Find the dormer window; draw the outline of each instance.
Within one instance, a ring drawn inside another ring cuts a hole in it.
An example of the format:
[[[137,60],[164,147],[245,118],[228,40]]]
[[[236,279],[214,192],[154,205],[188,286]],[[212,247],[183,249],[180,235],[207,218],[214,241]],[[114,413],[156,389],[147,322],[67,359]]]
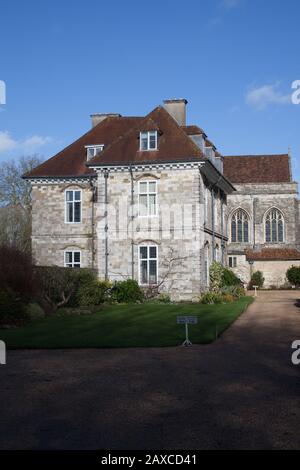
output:
[[[142,151],[157,150],[157,143],[158,139],[157,135],[157,131],[148,131],[144,132],[140,132],[140,150]]]
[[[100,145],[92,145],[84,147],[87,149],[87,161],[89,161],[90,160],[103,151],[104,145],[102,144],[98,144]]]

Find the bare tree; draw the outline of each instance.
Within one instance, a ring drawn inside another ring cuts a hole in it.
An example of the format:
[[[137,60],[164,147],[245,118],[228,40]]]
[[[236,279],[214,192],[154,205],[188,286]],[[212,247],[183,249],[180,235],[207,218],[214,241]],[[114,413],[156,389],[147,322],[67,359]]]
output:
[[[169,250],[168,254],[161,259],[161,264],[163,273],[159,281],[159,283],[152,286],[148,286],[145,292],[146,298],[153,298],[158,296],[161,292],[161,288],[168,283],[168,290],[172,290],[171,289],[174,283],[173,276],[178,274],[178,270],[185,260],[191,257],[189,256],[175,256],[175,250],[171,247]]]
[[[0,165],[0,243],[2,244],[15,246],[23,251],[29,251],[31,247],[31,187],[27,180],[22,179],[22,175],[28,172],[40,164],[43,160],[40,156],[36,155],[30,156],[23,156],[16,160],[4,162]]]

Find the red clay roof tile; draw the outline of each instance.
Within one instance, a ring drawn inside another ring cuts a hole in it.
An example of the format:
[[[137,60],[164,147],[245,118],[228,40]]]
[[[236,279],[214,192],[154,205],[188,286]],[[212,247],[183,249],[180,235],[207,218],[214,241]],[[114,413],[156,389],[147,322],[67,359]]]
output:
[[[285,154],[281,154],[277,155],[269,155],[225,156],[224,159],[224,174],[232,183],[270,183],[291,182],[291,177],[289,159],[289,155]]]
[[[100,154],[88,162],[89,166],[104,165],[112,165],[138,163],[176,161],[184,161],[194,159],[204,159],[206,158],[198,146],[191,140],[177,123],[164,108],[159,106],[152,111],[143,121],[139,122],[123,136],[119,138],[110,145]],[[160,132],[158,146],[158,150],[154,151],[140,151],[139,132],[146,129],[150,130],[154,122]]]
[[[131,128],[144,119],[140,117],[108,117],[73,143],[60,152],[25,175],[25,177],[72,176],[84,176],[93,175],[94,171],[86,166],[87,157],[85,145],[90,145],[103,144],[106,146],[110,144],[119,137],[127,132]]]
[[[300,260],[300,253],[298,250],[290,248],[264,248],[259,251],[253,250],[245,250],[246,257],[248,261],[255,261],[278,260]]]

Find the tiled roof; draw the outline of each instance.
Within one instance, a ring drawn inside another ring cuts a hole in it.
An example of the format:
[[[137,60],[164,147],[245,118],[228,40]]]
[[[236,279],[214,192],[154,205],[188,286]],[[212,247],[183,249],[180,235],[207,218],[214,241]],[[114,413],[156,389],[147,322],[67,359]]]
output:
[[[199,127],[195,125],[190,125],[186,126],[181,126],[181,127],[187,135],[202,135],[202,134],[206,135],[204,131]]]
[[[186,161],[196,159],[206,159],[199,147],[191,140],[183,130],[164,108],[160,106],[156,108],[141,121],[140,121],[125,134],[113,142],[112,144],[105,148],[103,152],[88,162],[89,166],[104,165],[118,165],[134,163],[167,162]],[[159,130],[159,137],[158,150],[144,151],[140,151],[140,131],[149,130],[154,127]]]
[[[230,156],[224,156],[224,176],[225,176],[234,183],[277,183],[290,182],[291,178],[289,156],[288,154],[282,154],[278,155],[262,155]]]
[[[29,177],[65,176],[86,176],[94,174],[93,170],[86,166],[87,155],[85,146],[90,145],[103,144],[106,146],[110,144],[119,137],[127,132],[131,128],[144,119],[140,117],[108,117],[77,140],[59,153],[34,169],[29,173],[24,176]]]
[[[245,254],[248,261],[256,261],[277,260],[300,260],[300,253],[298,250],[290,248],[264,248],[260,250],[246,250]]]

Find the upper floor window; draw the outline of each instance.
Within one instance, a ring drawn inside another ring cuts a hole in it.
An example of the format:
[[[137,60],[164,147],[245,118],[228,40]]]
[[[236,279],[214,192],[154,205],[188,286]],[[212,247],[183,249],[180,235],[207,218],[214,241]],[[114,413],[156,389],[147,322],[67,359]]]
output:
[[[265,220],[265,225],[266,243],[282,243],[284,240],[284,221],[282,213],[277,209],[271,209],[267,214]]]
[[[234,243],[248,243],[249,241],[249,218],[247,214],[244,210],[240,209],[239,209],[232,215],[231,222],[231,242]]]
[[[150,285],[157,284],[158,278],[158,249],[156,245],[150,246],[139,246],[139,281],[141,285]]]
[[[151,150],[157,150],[157,143],[158,139],[157,135],[157,131],[147,131],[145,132],[141,132],[140,135],[140,150],[144,151]]]
[[[103,151],[104,145],[102,144],[100,145],[94,145],[86,146],[87,154],[87,159],[88,161],[93,158],[97,155]]]
[[[148,216],[153,216],[157,215],[157,181],[139,181],[139,192],[138,196],[139,200],[139,216],[145,217]]]
[[[81,210],[82,198],[82,194],[81,190],[67,190],[65,193],[65,221],[68,223],[80,223],[81,221]]]
[[[80,268],[81,266],[81,251],[69,250],[64,252],[64,265],[65,267],[76,268]]]

